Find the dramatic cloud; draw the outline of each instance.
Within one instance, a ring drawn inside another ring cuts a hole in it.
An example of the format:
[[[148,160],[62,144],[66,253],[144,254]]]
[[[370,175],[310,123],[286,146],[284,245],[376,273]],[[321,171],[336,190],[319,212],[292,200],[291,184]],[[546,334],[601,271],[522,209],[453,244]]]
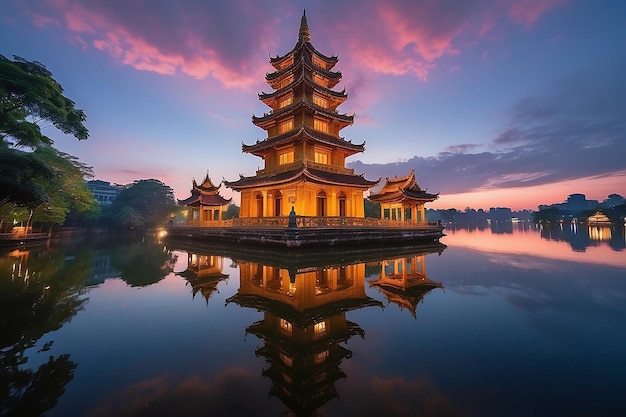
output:
[[[263,74],[268,69],[267,54],[280,53],[295,44],[301,10],[293,2],[238,0],[217,3],[194,0],[172,3],[143,0],[125,1],[96,0],[87,3],[79,0],[33,0],[30,14],[36,27],[64,26],[75,43],[96,48],[108,54],[120,64],[165,75],[182,74],[199,79],[212,77],[227,87],[245,88],[261,85]],[[308,12],[314,44],[324,51],[328,47],[342,50],[344,62],[354,74],[359,69],[381,74],[408,75],[426,79],[440,58],[460,53],[460,45],[465,45],[484,35],[503,17],[528,26],[562,2],[557,0],[509,1],[447,1],[439,2],[406,0],[384,1],[364,0],[356,9],[352,3],[327,0],[328,6],[317,6]],[[326,12],[331,7],[334,13]]]
[[[368,165],[357,162],[353,165],[358,172],[366,172],[370,177],[403,175],[413,167],[421,179],[434,191],[453,193],[473,190],[546,184],[576,178],[607,175],[623,172],[626,168],[623,157],[626,152],[626,85],[623,81],[623,72],[626,68],[626,62],[616,62],[615,66],[607,70],[596,68],[592,71],[575,73],[563,78],[546,88],[544,94],[524,99],[513,105],[510,111],[510,119],[491,143],[491,150],[479,153],[465,153],[473,147],[465,144],[449,147],[437,156],[428,158],[416,156],[405,162],[381,165]]]

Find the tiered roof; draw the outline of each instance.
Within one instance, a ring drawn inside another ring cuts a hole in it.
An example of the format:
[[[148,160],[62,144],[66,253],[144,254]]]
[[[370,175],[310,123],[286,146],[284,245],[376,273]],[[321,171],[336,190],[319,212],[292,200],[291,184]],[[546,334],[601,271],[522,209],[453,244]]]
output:
[[[391,179],[387,177],[384,185],[378,192],[370,194],[368,198],[372,201],[379,203],[396,202],[401,202],[410,200],[424,202],[436,200],[440,194],[434,194],[428,193],[419,186],[415,177],[414,169],[412,169],[409,175],[402,177],[395,177]]]
[[[265,159],[280,149],[290,145],[322,145],[335,151],[344,158],[365,151],[365,143],[357,144],[338,135],[338,131],[354,123],[354,115],[340,114],[335,109],[347,99],[346,90],[338,91],[331,90],[341,79],[341,72],[332,70],[338,61],[337,56],[327,56],[317,51],[312,43],[305,12],[302,17],[297,42],[293,49],[284,55],[270,58],[270,63],[276,71],[266,74],[266,81],[275,90],[270,93],[261,92],[258,98],[272,109],[261,116],[252,116],[252,123],[268,132],[268,137],[253,144],[242,143],[242,151]],[[235,190],[270,185],[283,184],[301,179],[322,184],[355,186],[364,190],[376,185],[379,181],[369,181],[343,166],[328,165],[323,166],[307,161],[305,157],[289,166],[259,171],[255,177],[241,177],[236,181],[224,181],[225,185]],[[295,116],[302,117],[288,132],[278,133],[275,127],[281,122]],[[328,121],[332,127],[327,133],[313,128],[313,119],[317,116]],[[324,107],[312,99],[313,93],[323,98],[328,104]],[[279,107],[280,100],[292,95],[292,102],[284,107]]]
[[[182,200],[178,200],[179,205],[183,205],[188,206],[193,205],[216,206],[228,205],[232,199],[226,199],[219,194],[219,186],[215,186],[210,179],[208,174],[199,186],[194,178],[192,184],[191,195],[189,198]]]
[[[243,151],[254,155],[262,157],[271,149],[275,147],[279,147],[291,143],[297,143],[303,141],[311,143],[319,143],[339,148],[345,151],[347,156],[352,155],[363,151],[365,143],[359,144],[354,144],[350,141],[345,140],[307,127],[301,127],[299,130],[285,133],[263,141],[259,141],[255,144],[251,145],[242,144]]]
[[[334,172],[308,167],[306,163],[301,165],[295,164],[295,169],[274,174],[262,176],[246,177],[240,175],[240,180],[232,182],[224,181],[225,185],[236,190],[240,190],[244,189],[268,185],[276,185],[285,184],[302,180],[319,184],[338,185],[349,185],[361,188],[365,190],[377,184],[379,181],[370,181],[364,178],[363,174],[359,175]]]

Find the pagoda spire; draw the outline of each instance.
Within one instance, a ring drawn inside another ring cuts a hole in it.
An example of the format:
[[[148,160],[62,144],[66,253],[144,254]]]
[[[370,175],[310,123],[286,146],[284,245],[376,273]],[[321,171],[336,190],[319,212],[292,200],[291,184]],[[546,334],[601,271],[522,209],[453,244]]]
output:
[[[306,14],[306,10],[304,9],[302,18],[301,19],[301,23],[299,31],[299,41],[308,42],[312,41],[311,40],[310,35],[310,31],[307,23]]]

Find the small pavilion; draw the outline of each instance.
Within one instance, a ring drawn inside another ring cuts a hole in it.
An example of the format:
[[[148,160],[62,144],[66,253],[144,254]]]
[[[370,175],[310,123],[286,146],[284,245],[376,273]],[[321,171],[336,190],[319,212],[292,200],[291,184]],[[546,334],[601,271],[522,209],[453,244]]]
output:
[[[444,289],[442,284],[431,280],[426,276],[425,259],[425,255],[421,254],[407,257],[385,260],[381,261],[381,271],[378,279],[369,281],[370,287],[376,287],[387,299],[389,303],[393,303],[399,306],[401,310],[408,309],[412,316],[416,319],[416,310],[417,306],[429,292],[436,288]]]
[[[226,199],[220,195],[219,190],[220,187],[213,184],[208,173],[202,183],[198,185],[195,179],[193,179],[191,192],[191,196],[184,200],[178,200],[179,205],[188,207],[187,224],[199,223],[197,224],[208,224],[211,222],[222,222],[223,215],[232,199]]]
[[[424,205],[437,199],[439,194],[432,194],[428,193],[419,186],[415,177],[414,169],[412,169],[409,175],[402,177],[386,178],[386,182],[378,192],[372,192],[368,199],[381,205],[381,218],[408,223],[421,224],[426,222],[425,211]]]

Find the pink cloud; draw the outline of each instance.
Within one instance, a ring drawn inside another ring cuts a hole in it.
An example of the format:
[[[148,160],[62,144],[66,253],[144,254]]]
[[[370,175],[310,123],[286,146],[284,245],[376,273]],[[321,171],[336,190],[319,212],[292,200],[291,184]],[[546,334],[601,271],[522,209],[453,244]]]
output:
[[[250,89],[262,85],[265,72],[270,70],[266,54],[285,53],[291,45],[283,39],[292,35],[295,44],[300,10],[285,0],[264,4],[242,0],[207,7],[200,3],[187,3],[181,6],[155,5],[146,0],[118,3],[107,1],[81,2],[77,0],[44,0],[42,4],[44,10],[33,17],[33,23],[39,27],[63,24],[72,36],[111,56],[120,64],[168,76],[182,75],[201,80],[212,78],[228,88]],[[412,76],[426,80],[441,58],[461,54],[461,49],[481,38],[503,18],[528,26],[566,0],[517,0],[511,3],[494,0],[482,2],[462,2],[453,8],[443,2],[398,0],[386,2],[364,0],[364,5],[358,8],[345,4],[333,5],[337,12],[320,20],[320,13],[314,10],[309,20],[313,41],[324,53],[331,44],[342,52],[342,62],[352,72],[363,71],[394,76]]]
[[[61,26],[61,22],[58,21],[58,20],[51,17],[40,14],[35,13],[31,15],[31,17],[35,26],[41,28],[49,26],[57,26],[57,27]]]
[[[518,0],[510,4],[508,12],[508,16],[513,20],[526,26],[531,26],[542,16],[551,10],[566,3],[566,0]]]

